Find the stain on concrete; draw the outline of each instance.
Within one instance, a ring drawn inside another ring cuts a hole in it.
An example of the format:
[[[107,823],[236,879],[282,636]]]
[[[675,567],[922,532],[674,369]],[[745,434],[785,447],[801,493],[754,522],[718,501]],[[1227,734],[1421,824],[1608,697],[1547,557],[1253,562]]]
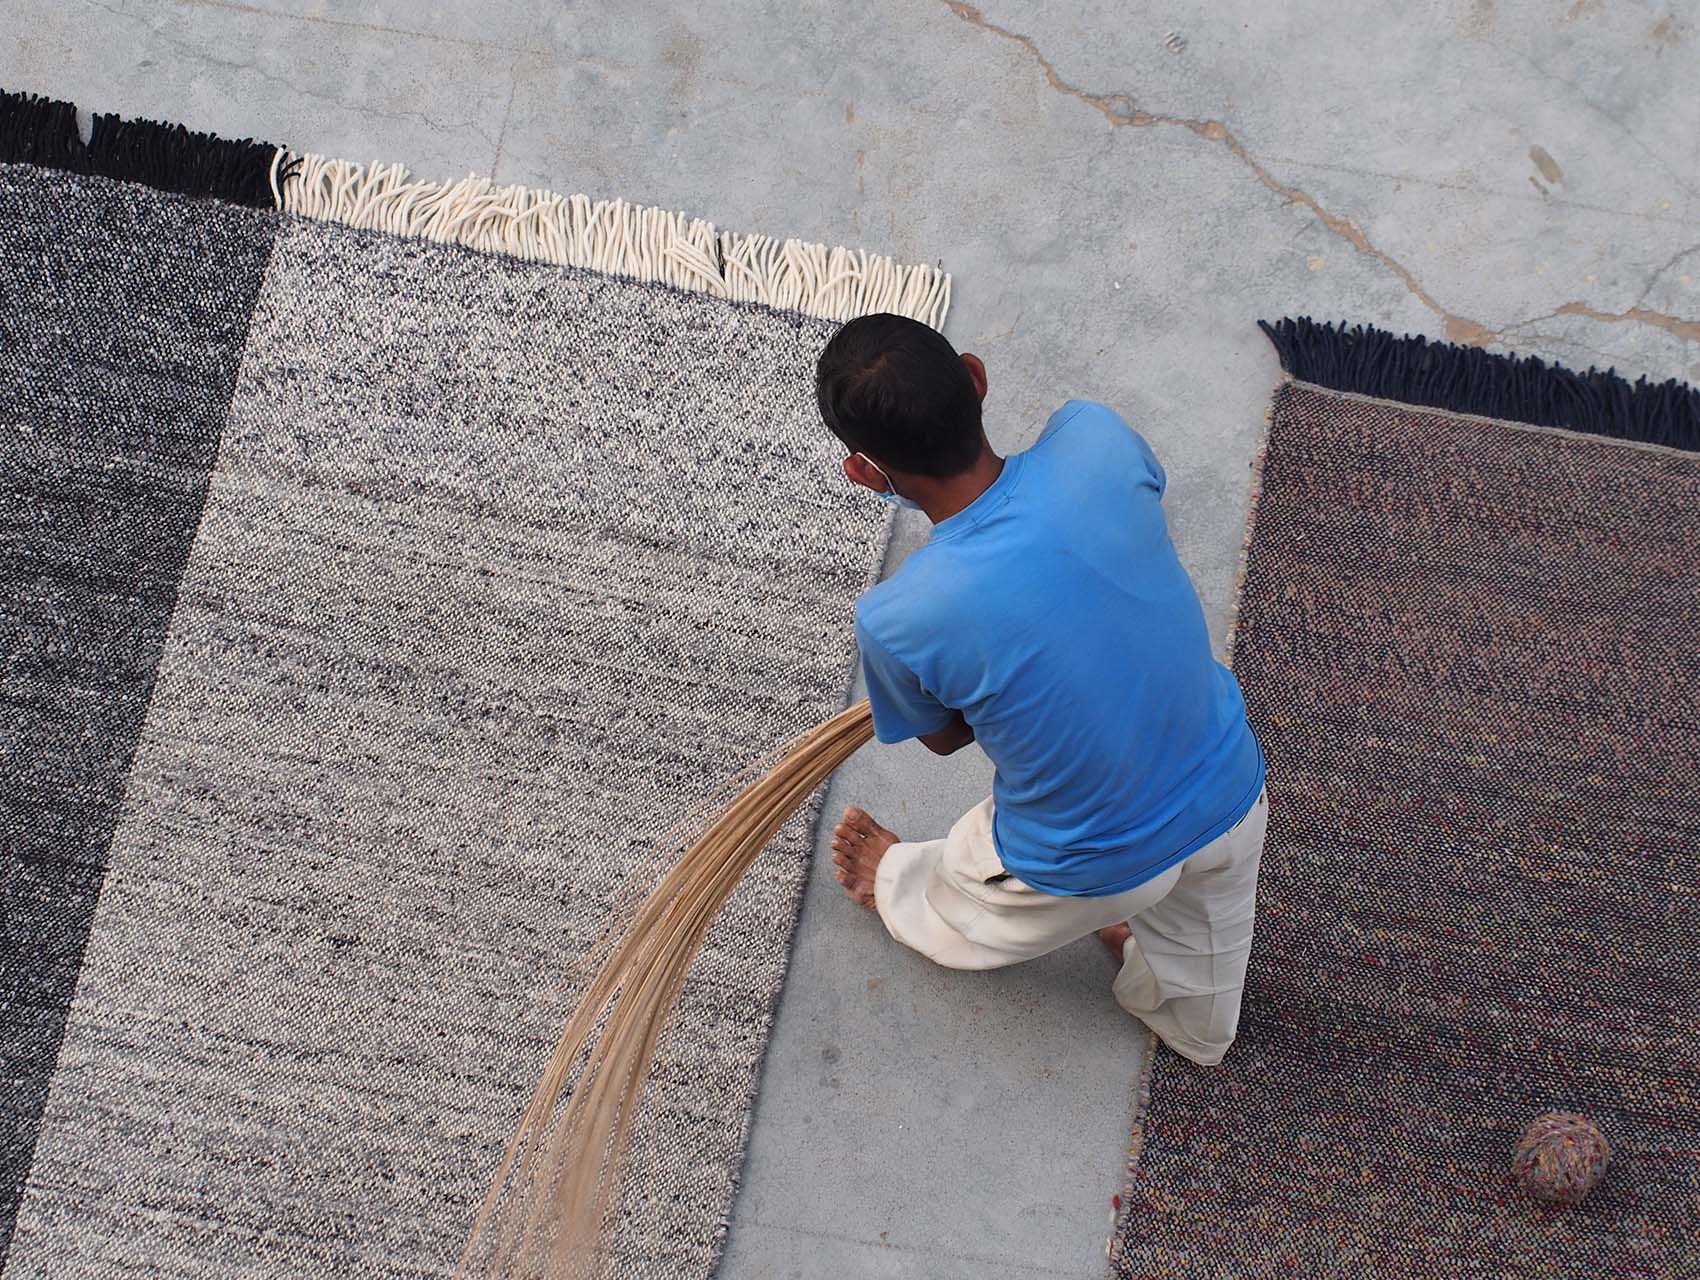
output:
[[[1564,24],[1573,23],[1584,18],[1593,16],[1601,12],[1604,6],[1603,0],[1575,0],[1563,19]]]
[[[696,88],[700,66],[705,47],[701,38],[688,29],[679,28],[662,51],[662,61],[676,73],[671,90],[672,95],[679,99],[690,99]]]
[[[1307,259],[1307,264],[1308,270],[1314,273],[1322,271],[1326,264],[1326,260],[1324,256],[1320,255],[1310,255]]]
[[[1531,145],[1528,154],[1530,159],[1547,182],[1556,184],[1563,180],[1563,172],[1551,155],[1540,145]]]
[[[1685,33],[1683,28],[1672,15],[1667,14],[1656,23],[1649,33],[1649,39],[1659,54],[1667,48],[1675,48],[1683,41]]]
[[[1459,20],[1460,34],[1469,39],[1484,39],[1492,30],[1495,14],[1495,0],[1470,0],[1469,8],[1461,16]]]

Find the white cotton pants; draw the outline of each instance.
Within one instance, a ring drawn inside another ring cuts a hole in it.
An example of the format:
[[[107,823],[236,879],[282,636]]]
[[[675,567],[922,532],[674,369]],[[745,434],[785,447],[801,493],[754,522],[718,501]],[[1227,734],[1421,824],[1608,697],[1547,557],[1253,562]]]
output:
[[[1172,1049],[1202,1066],[1220,1063],[1236,1032],[1254,925],[1257,873],[1267,828],[1267,796],[1263,793],[1236,826],[1155,878],[1122,893],[1099,897],[1060,896],[1042,892],[1007,874],[993,845],[993,801],[989,798],[962,817],[944,839],[891,845],[880,864],[874,889],[878,912],[893,938],[945,967],[973,970],[997,968],[1037,957],[1124,920],[1132,928],[1112,990],[1121,1007],[1141,1020]]]

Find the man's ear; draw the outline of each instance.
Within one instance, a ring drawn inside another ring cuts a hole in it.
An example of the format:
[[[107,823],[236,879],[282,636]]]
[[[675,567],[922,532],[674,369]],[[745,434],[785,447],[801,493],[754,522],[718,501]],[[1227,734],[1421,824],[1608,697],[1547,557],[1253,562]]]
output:
[[[969,374],[977,392],[979,398],[983,401],[987,395],[988,387],[987,373],[984,365],[979,357],[971,353],[963,352],[960,357]]]
[[[844,474],[854,483],[878,493],[886,492],[888,488],[887,479],[860,454],[856,453],[846,457],[842,463]]]

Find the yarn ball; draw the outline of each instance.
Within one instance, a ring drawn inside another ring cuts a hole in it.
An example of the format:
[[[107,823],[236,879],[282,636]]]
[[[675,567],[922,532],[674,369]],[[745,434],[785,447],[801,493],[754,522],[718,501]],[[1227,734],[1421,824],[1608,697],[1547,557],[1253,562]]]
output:
[[[1586,1197],[1605,1172],[1612,1150],[1599,1128],[1582,1114],[1554,1112],[1538,1116],[1527,1128],[1516,1148],[1513,1163],[1515,1178],[1526,1193],[1540,1200],[1560,1204],[1576,1204]]]

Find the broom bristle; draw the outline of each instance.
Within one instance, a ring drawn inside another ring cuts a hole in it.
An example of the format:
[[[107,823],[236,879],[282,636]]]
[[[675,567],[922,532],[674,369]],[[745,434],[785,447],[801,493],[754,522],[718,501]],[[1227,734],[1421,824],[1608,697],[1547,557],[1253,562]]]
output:
[[[617,1195],[639,1101],[664,1029],[707,931],[740,879],[780,827],[834,770],[874,735],[869,704],[863,701],[798,737],[768,772],[747,785],[682,853],[635,913],[573,1013],[512,1136],[472,1228],[456,1274],[562,1277],[566,1280],[596,1280],[608,1274]]]

